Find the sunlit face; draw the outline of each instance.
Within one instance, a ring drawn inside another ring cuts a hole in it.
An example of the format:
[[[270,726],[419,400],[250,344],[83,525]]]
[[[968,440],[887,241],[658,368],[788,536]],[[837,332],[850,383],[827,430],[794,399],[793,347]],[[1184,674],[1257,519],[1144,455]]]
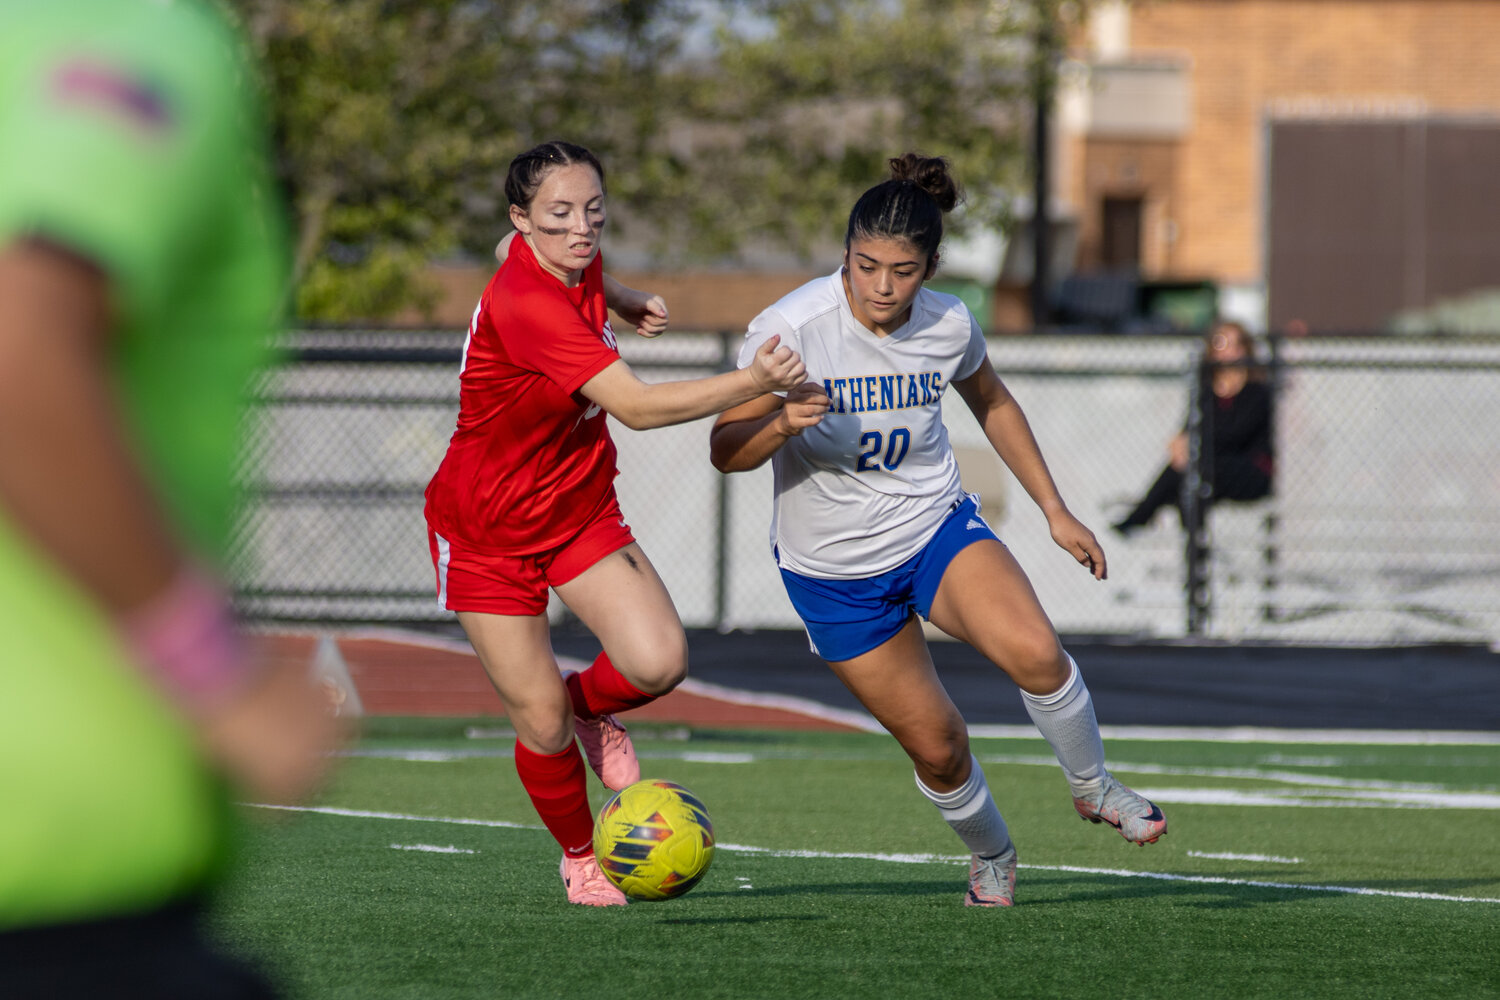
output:
[[[1237,328],[1230,326],[1221,326],[1214,331],[1210,341],[1210,348],[1213,359],[1217,361],[1228,362],[1243,360],[1249,355],[1246,343]]]
[[[854,239],[846,250],[844,264],[845,283],[854,316],[867,328],[880,335],[887,335],[906,323],[912,305],[925,280],[936,271],[936,258],[929,259],[906,240],[885,238]]]
[[[512,223],[528,242],[542,267],[570,285],[576,283],[582,271],[599,251],[601,233],[606,220],[603,186],[597,172],[588,164],[572,164],[555,168],[545,175],[529,207],[524,210],[513,204],[509,210]]]

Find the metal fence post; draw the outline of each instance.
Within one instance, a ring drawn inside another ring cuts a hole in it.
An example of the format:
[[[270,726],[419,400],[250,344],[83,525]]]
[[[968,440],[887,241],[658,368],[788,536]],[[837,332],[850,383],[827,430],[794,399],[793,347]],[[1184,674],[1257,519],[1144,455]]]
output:
[[[1260,615],[1263,623],[1274,623],[1279,618],[1276,593],[1279,581],[1279,535],[1280,517],[1276,498],[1281,490],[1279,473],[1274,464],[1271,491],[1272,502],[1264,521],[1264,544],[1262,552],[1261,599]],[[1267,337],[1269,356],[1273,446],[1279,450],[1276,439],[1279,433],[1276,422],[1285,380],[1282,335],[1272,332]]]
[[[716,632],[726,632],[729,547],[728,531],[729,517],[728,475],[720,474],[716,481],[716,544],[714,617]],[[734,367],[733,335],[728,331],[720,331],[720,371],[731,371]]]
[[[1211,388],[1208,384],[1212,373],[1206,368],[1206,358],[1201,351],[1195,358],[1190,386],[1187,433],[1189,454],[1181,495],[1185,543],[1186,634],[1199,637],[1204,633],[1211,613],[1210,540],[1206,514],[1212,486],[1212,425]]]

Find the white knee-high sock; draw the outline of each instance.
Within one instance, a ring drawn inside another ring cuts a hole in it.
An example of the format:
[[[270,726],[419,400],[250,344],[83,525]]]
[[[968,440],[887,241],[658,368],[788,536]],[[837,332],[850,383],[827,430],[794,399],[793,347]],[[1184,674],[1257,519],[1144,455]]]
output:
[[[935,804],[943,818],[973,853],[985,858],[994,858],[1012,849],[1007,827],[988,789],[984,775],[977,762],[971,758],[971,774],[962,786],[950,792],[939,792],[929,788],[917,776],[916,783],[920,791]]]
[[[1070,674],[1063,686],[1051,694],[1035,695],[1022,691],[1023,700],[1027,711],[1039,731],[1052,748],[1075,794],[1097,791],[1106,774],[1104,750],[1091,698],[1075,661],[1068,655]]]

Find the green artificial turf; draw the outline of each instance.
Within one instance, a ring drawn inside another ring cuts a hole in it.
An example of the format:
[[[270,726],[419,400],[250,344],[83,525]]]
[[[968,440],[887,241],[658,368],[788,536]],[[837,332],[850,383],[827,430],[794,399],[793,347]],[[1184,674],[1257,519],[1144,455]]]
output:
[[[679,900],[600,910],[567,905],[557,873],[558,848],[539,823],[516,779],[507,738],[494,720],[377,720],[309,813],[247,808],[250,828],[238,872],[220,898],[214,925],[223,938],[266,962],[293,998],[507,998],[1180,997],[1500,997],[1500,849],[1495,827],[1500,746],[1356,746],[1139,742],[1109,742],[1112,770],[1131,786],[1198,801],[1164,802],[1171,830],[1159,843],[1141,848],[1075,816],[1059,769],[1039,740],[976,740],[974,745],[1021,854],[1015,909],[966,909],[964,848],[913,787],[910,765],[889,737],[858,734],[714,731],[636,727],[644,774],[686,784],[708,804],[720,846],[701,885]]]

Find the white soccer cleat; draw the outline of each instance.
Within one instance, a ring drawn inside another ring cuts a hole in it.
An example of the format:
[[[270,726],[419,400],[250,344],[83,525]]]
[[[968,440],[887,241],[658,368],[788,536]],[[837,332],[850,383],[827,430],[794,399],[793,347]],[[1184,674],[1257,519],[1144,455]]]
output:
[[[1167,820],[1158,806],[1119,782],[1107,773],[1098,791],[1087,797],[1074,797],[1074,806],[1081,818],[1097,823],[1107,823],[1117,829],[1125,839],[1142,846],[1147,843],[1153,843],[1167,832]]]
[[[986,859],[976,854],[971,856],[969,888],[965,898],[965,906],[998,907],[1010,907],[1014,905],[1014,893],[1017,863],[1017,852],[1012,847],[1004,853],[994,858]]]

